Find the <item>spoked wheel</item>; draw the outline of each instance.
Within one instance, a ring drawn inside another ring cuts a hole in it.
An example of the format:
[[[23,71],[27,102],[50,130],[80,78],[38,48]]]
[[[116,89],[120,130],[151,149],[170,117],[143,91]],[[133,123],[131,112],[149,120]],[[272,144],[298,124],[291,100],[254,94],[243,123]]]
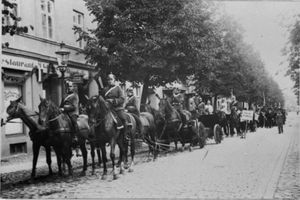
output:
[[[206,143],[206,138],[205,127],[202,122],[199,122],[198,124],[199,140],[199,145],[200,149],[204,147]]]
[[[216,143],[217,144],[221,143],[222,128],[221,127],[219,124],[215,124],[214,127],[213,131],[214,137],[214,139]]]

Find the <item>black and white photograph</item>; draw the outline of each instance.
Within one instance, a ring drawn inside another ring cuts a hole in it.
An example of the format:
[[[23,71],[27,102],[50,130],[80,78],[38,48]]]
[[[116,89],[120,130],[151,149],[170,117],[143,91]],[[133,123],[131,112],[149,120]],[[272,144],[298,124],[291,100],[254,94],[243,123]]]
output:
[[[284,199],[297,200],[300,196],[300,0],[2,0],[1,8],[2,28],[1,42],[0,93],[0,143],[1,173],[0,199]]]

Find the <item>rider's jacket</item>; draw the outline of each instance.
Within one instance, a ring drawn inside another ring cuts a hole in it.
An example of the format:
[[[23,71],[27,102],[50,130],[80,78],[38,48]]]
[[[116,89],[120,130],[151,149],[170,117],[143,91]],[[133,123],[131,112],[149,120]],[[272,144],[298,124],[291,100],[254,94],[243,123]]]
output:
[[[104,95],[103,95],[106,100],[112,99],[112,105],[113,107],[116,111],[121,110],[123,109],[123,105],[125,100],[124,94],[120,86],[117,85],[113,86],[112,86],[104,88]]]
[[[70,94],[63,100],[61,107],[65,110],[63,111],[66,112],[70,114],[71,115],[77,115],[78,117],[79,113],[79,98],[77,94],[77,93],[74,92]]]
[[[134,107],[136,110],[138,108],[138,104],[137,99],[135,96],[132,96],[127,99],[127,104],[126,102],[125,108],[132,107]]]

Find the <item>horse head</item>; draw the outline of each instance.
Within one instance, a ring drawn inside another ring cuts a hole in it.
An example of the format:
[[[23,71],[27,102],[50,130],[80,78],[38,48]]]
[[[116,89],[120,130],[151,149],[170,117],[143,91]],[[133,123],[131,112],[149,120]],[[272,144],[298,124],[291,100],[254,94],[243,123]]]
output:
[[[88,115],[89,121],[90,123],[95,124],[97,119],[98,113],[98,109],[99,111],[98,106],[99,108],[98,103],[98,95],[94,95],[96,96],[93,96],[87,100],[86,110]]]
[[[166,98],[162,98],[161,100],[160,98],[159,105],[159,110],[162,114],[164,117],[166,114],[170,114],[171,113],[173,109],[170,103]]]
[[[21,115],[20,104],[22,100],[22,96],[20,97],[16,100],[12,101],[10,101],[10,105],[8,106],[6,111],[8,115],[7,119],[6,120],[7,123],[9,121],[16,118],[20,118]]]
[[[38,120],[40,125],[46,126],[50,120],[51,122],[56,117],[61,114],[61,112],[58,107],[51,102],[51,101],[44,98],[40,97],[40,101],[41,101],[38,107],[39,109],[39,120]]]

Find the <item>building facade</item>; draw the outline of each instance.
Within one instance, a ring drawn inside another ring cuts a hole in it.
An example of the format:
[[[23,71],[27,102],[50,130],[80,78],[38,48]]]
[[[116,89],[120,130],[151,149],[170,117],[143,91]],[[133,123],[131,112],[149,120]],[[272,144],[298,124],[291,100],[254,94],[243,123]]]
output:
[[[39,96],[43,96],[59,104],[62,98],[61,75],[57,67],[57,56],[55,53],[60,47],[61,42],[65,43],[65,47],[70,53],[69,63],[65,75],[67,79],[76,75],[80,77],[79,83],[85,80],[88,80],[93,67],[86,64],[85,55],[79,52],[84,48],[84,41],[77,41],[78,35],[74,34],[73,26],[81,27],[86,30],[93,27],[92,20],[83,0],[9,0],[16,5],[11,12],[22,18],[18,25],[28,27],[28,33],[11,36],[8,34],[2,37],[2,43],[9,42],[9,48],[3,48],[1,57],[2,63],[1,67],[2,73],[0,89],[3,94],[1,105],[1,115],[5,117],[6,109],[10,102],[10,100],[14,100],[21,96],[25,105],[34,111],[38,111]],[[9,123],[1,128],[1,156],[4,157],[19,153],[26,153],[31,152],[31,142],[28,136],[28,128],[19,120],[14,120],[15,123]],[[13,23],[7,18],[3,23]],[[93,86],[88,87],[91,93],[94,89]]]

